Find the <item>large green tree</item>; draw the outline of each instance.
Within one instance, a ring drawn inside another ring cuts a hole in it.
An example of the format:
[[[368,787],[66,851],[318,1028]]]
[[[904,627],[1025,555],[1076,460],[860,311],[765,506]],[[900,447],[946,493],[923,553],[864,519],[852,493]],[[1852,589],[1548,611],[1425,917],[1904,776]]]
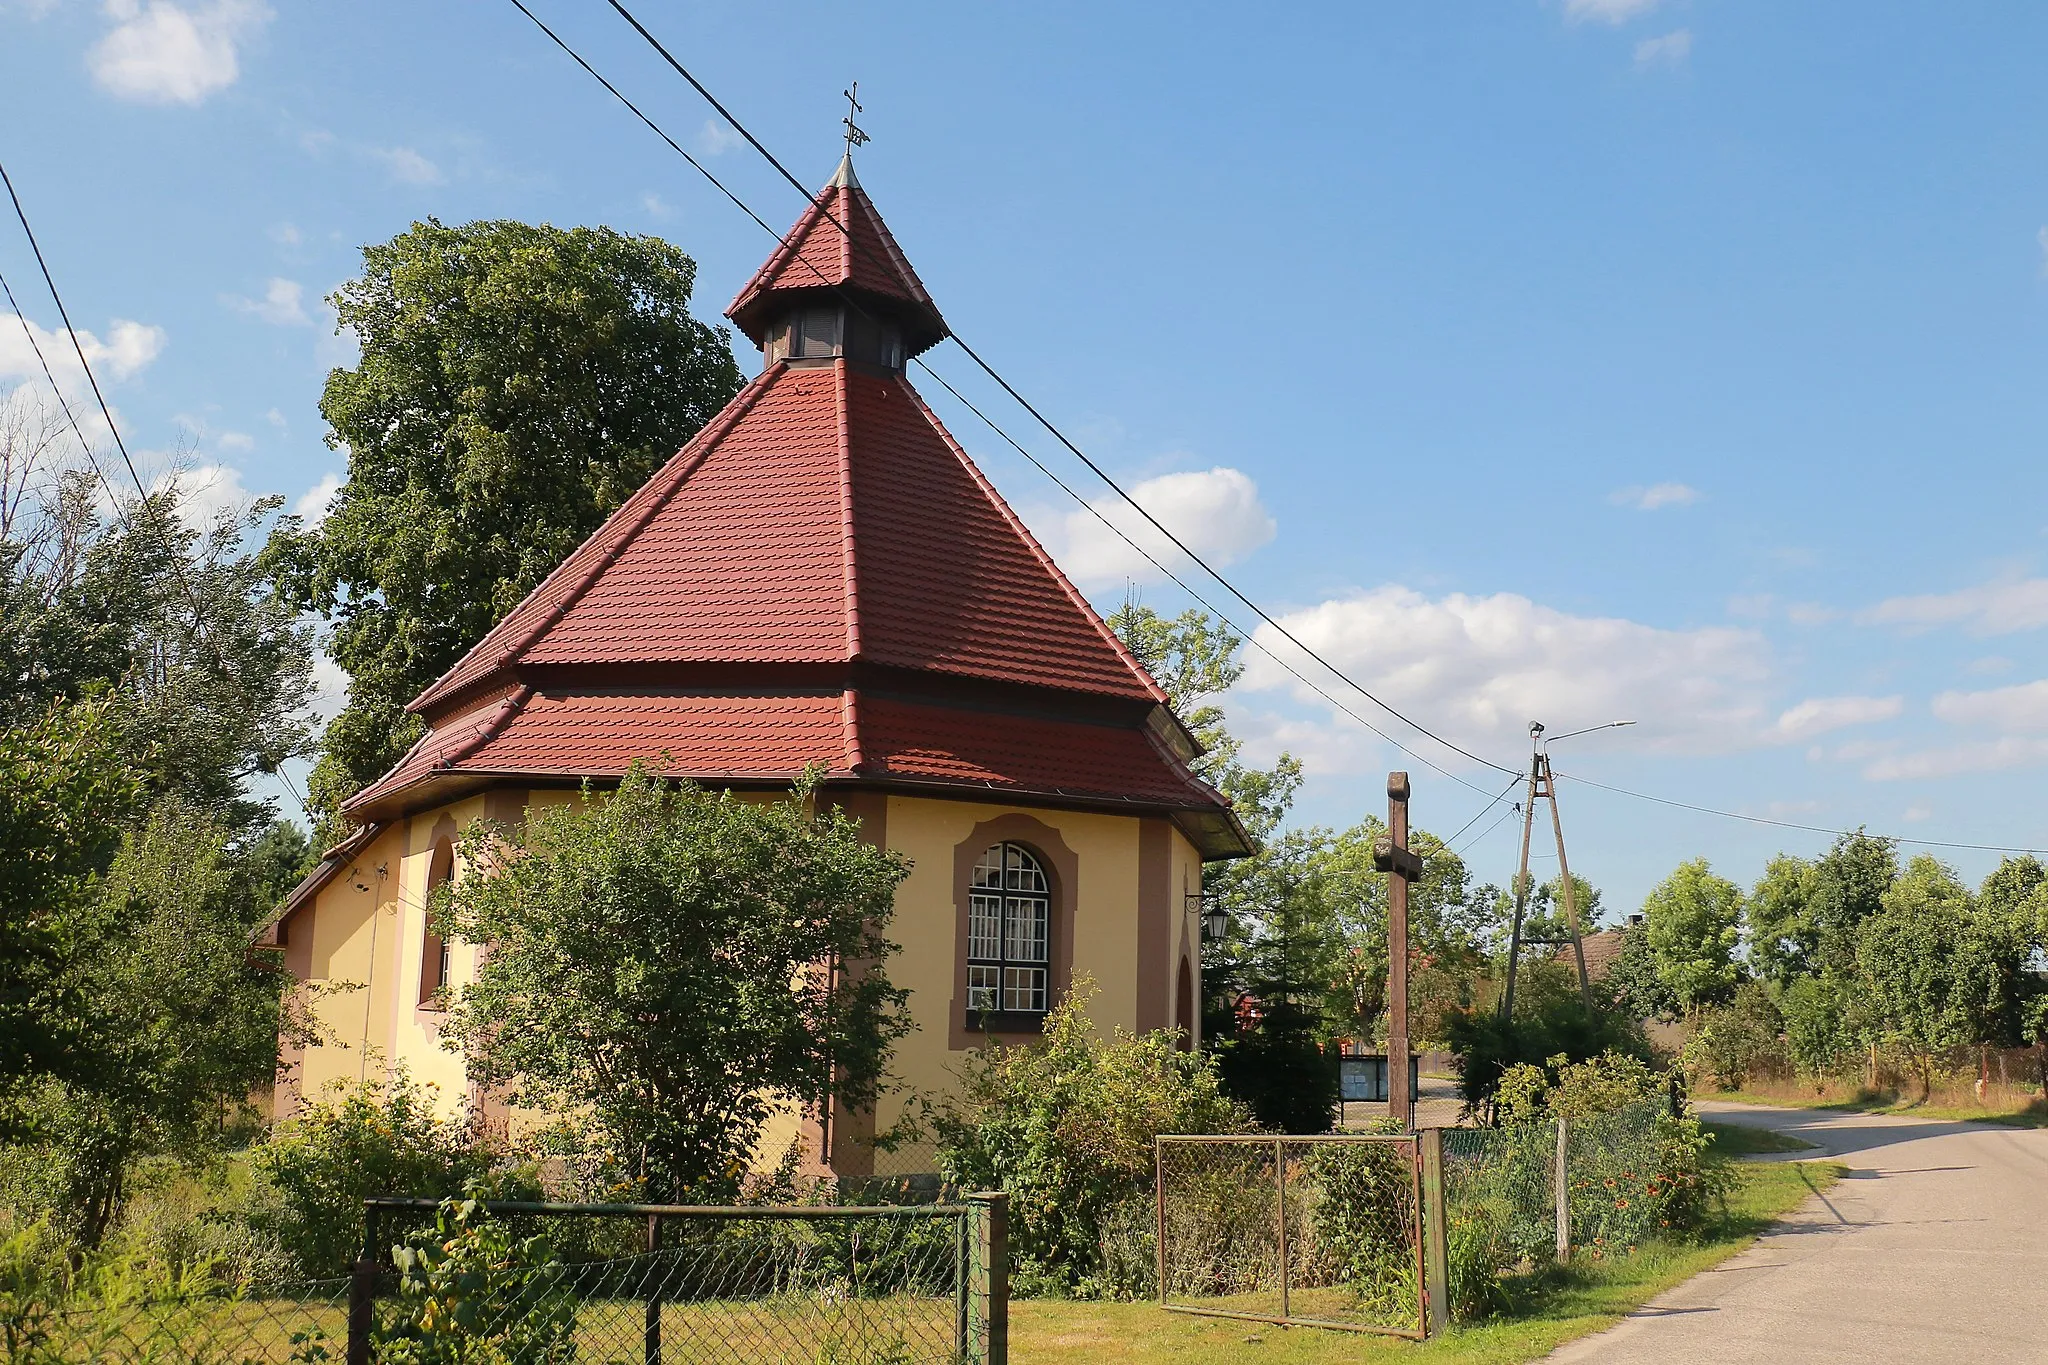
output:
[[[665,781],[636,767],[614,792],[532,811],[522,832],[478,822],[464,839],[465,863],[478,871],[458,881],[435,912],[446,933],[491,947],[476,978],[460,995],[450,1027],[477,1081],[508,1088],[516,1104],[589,1116],[601,1154],[645,1180],[648,1196],[673,1202],[723,1197],[776,1104],[870,1103],[882,1078],[890,1045],[909,1028],[902,992],[887,980],[885,931],[906,864],[863,839],[856,820],[812,808],[808,791],[777,802],[752,801]]]
[[[1915,857],[1885,891],[1879,911],[1860,922],[1857,957],[1863,987],[1869,993],[1878,1030],[1913,1058],[1925,1093],[1931,1086],[1934,1057],[1944,1049],[1980,1041],[1987,1026],[1983,1004],[1996,995],[1995,967],[1977,938],[1977,910],[1971,893],[1948,867],[1929,855]]]
[[[71,1042],[68,1064],[44,1080],[31,1105],[52,1205],[75,1220],[88,1245],[97,1242],[115,1217],[134,1158],[153,1152],[194,1153],[227,1136],[251,1092],[271,1080],[275,1063],[284,975],[271,954],[250,951],[250,939],[271,908],[248,884],[249,861],[237,854],[224,823],[172,797],[161,802],[141,827],[128,834],[94,895],[73,902],[60,928],[71,949],[63,976]]]
[[[300,599],[334,619],[328,650],[350,677],[349,702],[330,727],[313,781],[316,806],[329,810],[392,764],[419,732],[404,708],[552,570],[737,391],[740,379],[726,332],[690,316],[696,264],[672,243],[608,230],[486,221],[451,227],[431,219],[364,251],[364,272],[332,296],[338,321],[361,345],[357,364],[331,371],[321,400],[330,446],[348,453],[348,472],[322,523],[301,534],[294,556]]]
[[[1704,1006],[1724,1002],[1732,996],[1741,976],[1735,955],[1739,945],[1743,894],[1737,885],[1714,874],[1705,858],[1698,858],[1681,864],[1649,893],[1643,905],[1647,941],[1659,975],[1682,1008],[1695,1011]]]

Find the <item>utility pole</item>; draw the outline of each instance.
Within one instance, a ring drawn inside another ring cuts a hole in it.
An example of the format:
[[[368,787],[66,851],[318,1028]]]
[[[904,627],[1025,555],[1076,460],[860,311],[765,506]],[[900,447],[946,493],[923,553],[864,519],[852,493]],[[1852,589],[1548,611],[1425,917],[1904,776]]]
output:
[[[1501,1009],[1502,1023],[1511,1022],[1520,949],[1526,944],[1561,946],[1568,942],[1573,949],[1582,999],[1590,1008],[1591,992],[1576,904],[1575,888],[1570,875],[1555,788],[1555,780],[1543,739],[1544,725],[1531,721],[1532,754],[1523,809],[1524,823],[1519,866],[1515,886],[1511,937]],[[1540,798],[1549,801],[1568,932],[1567,938],[1527,938],[1521,932],[1531,887],[1529,868],[1535,802]]]
[[[1405,771],[1390,772],[1387,783],[1388,805],[1387,832],[1374,841],[1374,868],[1388,875],[1389,1029],[1387,1065],[1389,1112],[1405,1132],[1414,1130],[1414,1101],[1410,1077],[1409,988],[1409,894],[1411,881],[1420,877],[1424,866],[1419,856],[1409,850],[1409,777]]]

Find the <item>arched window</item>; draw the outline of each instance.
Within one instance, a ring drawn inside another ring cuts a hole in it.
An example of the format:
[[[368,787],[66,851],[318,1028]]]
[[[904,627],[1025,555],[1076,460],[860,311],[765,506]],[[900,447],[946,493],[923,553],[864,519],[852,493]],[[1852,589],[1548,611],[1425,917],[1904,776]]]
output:
[[[438,1005],[437,996],[448,983],[450,956],[448,943],[433,927],[430,919],[423,937],[418,1001],[422,1005]],[[431,857],[427,883],[427,904],[431,915],[435,892],[453,876],[453,842],[444,838],[436,843]]]
[[[1052,911],[1049,881],[1037,857],[1020,843],[1004,842],[987,848],[973,870],[970,889],[967,1001],[972,1014],[1043,1015],[1047,1009]]]

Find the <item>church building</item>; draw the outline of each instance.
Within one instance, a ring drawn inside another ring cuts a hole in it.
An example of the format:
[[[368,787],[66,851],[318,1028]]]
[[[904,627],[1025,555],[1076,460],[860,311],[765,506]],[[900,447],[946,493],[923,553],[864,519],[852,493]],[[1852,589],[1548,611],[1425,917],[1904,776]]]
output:
[[[474,976],[478,947],[436,938],[422,909],[435,885],[463,874],[454,852],[464,826],[481,817],[516,825],[529,807],[573,800],[584,780],[615,780],[641,758],[713,788],[777,793],[813,763],[825,771],[819,791],[910,864],[887,935],[901,947],[886,965],[917,1027],[895,1046],[891,1075],[916,1090],[944,1089],[968,1048],[1035,1038],[1047,1009],[1084,973],[1099,988],[1089,1008],[1099,1029],[1200,1028],[1199,896],[1203,862],[1246,855],[1251,845],[1226,800],[1189,770],[1199,750],[1162,691],[1053,562],[907,380],[906,361],[943,340],[948,327],[846,163],[727,310],[734,325],[765,353],[762,373],[410,708],[429,729],[394,769],[345,803],[354,830],[290,896],[272,936],[291,972],[310,989],[323,1043],[289,1050],[277,1109],[398,1065],[437,1088],[444,1109],[482,1102],[439,1037],[442,999]],[[902,1099],[884,1095],[877,1112],[788,1119],[762,1151],[801,1136],[813,1167],[846,1176],[872,1173],[871,1133],[892,1123]]]

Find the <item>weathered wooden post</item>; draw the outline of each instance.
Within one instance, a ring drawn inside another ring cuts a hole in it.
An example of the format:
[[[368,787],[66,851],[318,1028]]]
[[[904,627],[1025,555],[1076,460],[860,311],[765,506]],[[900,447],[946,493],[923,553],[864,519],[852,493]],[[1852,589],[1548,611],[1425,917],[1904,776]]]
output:
[[[1420,877],[1424,864],[1408,847],[1410,783],[1406,772],[1396,771],[1388,774],[1388,831],[1374,843],[1374,868],[1388,875],[1389,1029],[1387,1061],[1389,1114],[1406,1131],[1414,1131],[1414,1098],[1411,1074],[1408,971],[1409,963],[1408,913],[1410,881]]]
[[[1569,1260],[1571,1243],[1568,1120],[1561,1115],[1555,1119],[1556,1131],[1554,1178],[1555,1256],[1561,1264]]]
[[[1441,1128],[1422,1129],[1417,1136],[1420,1156],[1423,1247],[1424,1336],[1434,1336],[1446,1330],[1449,1322],[1447,1207],[1444,1174],[1443,1132]]]

